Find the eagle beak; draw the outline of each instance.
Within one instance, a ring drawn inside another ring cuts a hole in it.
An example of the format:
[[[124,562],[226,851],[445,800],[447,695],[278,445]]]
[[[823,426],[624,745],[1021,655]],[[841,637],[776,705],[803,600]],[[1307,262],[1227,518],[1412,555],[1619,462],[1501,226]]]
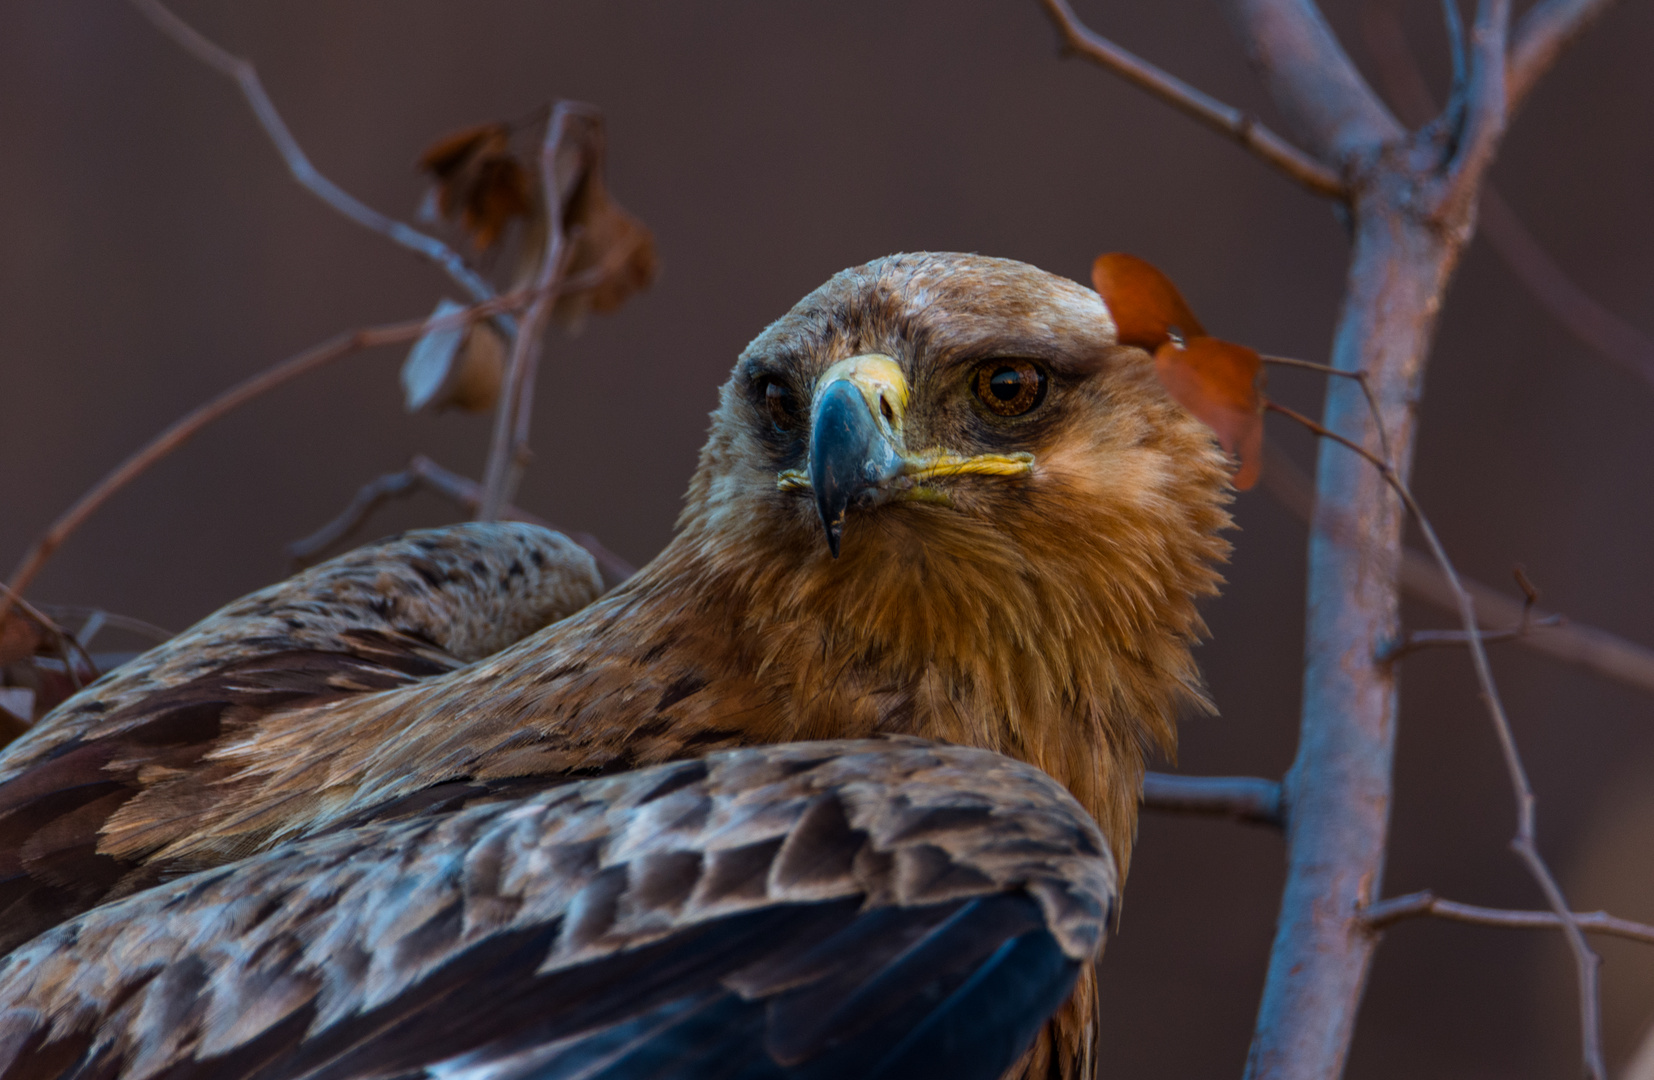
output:
[[[838,557],[846,511],[854,502],[903,474],[905,464],[901,428],[908,398],[908,385],[896,361],[882,354],[866,354],[837,362],[821,378],[813,407],[808,476],[832,556]]]

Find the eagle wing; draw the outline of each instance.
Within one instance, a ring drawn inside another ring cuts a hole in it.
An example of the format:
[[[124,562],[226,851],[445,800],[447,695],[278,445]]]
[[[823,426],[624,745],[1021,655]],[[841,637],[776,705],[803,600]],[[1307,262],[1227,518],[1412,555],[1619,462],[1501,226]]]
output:
[[[466,524],[414,532],[366,546],[236,602],[71,698],[0,755],[0,951],[13,947],[64,918],[158,880],[137,858],[99,853],[100,832],[133,798],[188,773],[211,772],[210,752],[227,741],[255,739],[308,710],[357,695],[404,686],[477,660],[590,603],[603,589],[591,556],[561,535],[529,524]]]
[[[51,1080],[103,1078],[542,1080],[999,1076],[1026,1048],[1102,943],[1117,892],[1114,863],[1095,823],[1060,785],[1031,767],[988,752],[902,738],[792,744],[731,750],[450,813],[342,830],[168,883],[81,915],[0,959],[0,1075]]]

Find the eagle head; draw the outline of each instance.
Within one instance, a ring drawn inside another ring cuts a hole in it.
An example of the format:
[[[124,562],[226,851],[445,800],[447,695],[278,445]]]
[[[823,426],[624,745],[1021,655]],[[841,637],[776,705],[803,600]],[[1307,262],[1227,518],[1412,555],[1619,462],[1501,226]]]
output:
[[[1228,467],[1210,432],[1163,391],[1146,352],[1118,344],[1114,319],[1096,291],[1020,262],[968,254],[899,254],[840,272],[765,330],[744,350],[722,394],[674,545],[700,565],[731,637],[748,642],[756,669],[793,675],[795,738],[843,735],[846,715],[863,717],[851,730],[905,730],[1012,753],[1057,774],[1111,829],[1123,864],[1145,752],[1173,749],[1177,707],[1205,701],[1188,646],[1204,631],[1193,601],[1217,590],[1216,566],[1227,554]]]

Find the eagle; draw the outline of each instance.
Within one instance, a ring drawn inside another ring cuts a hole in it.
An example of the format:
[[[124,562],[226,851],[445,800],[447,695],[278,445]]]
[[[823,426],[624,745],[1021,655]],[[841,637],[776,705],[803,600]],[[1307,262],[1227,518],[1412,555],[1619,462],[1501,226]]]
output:
[[[1092,962],[1118,907],[1148,756],[1173,753],[1180,711],[1211,708],[1190,650],[1205,632],[1195,602],[1216,592],[1228,547],[1230,466],[1206,427],[1166,395],[1145,352],[1119,343],[1115,320],[1096,291],[1020,262],[968,254],[895,254],[837,274],[749,344],[725,384],[672,541],[650,564],[606,595],[591,557],[562,536],[524,524],[473,524],[416,532],[362,549],[237,602],[73,697],[0,756],[0,1077],[540,1077],[1091,1076],[1100,1045]]]

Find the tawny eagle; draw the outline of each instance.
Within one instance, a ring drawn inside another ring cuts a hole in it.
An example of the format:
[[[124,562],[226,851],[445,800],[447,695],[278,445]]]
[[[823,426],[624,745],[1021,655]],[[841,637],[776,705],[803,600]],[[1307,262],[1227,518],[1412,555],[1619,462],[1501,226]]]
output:
[[[1118,344],[1111,315],[1095,291],[1018,262],[961,254],[896,255],[838,274],[750,343],[725,386],[673,541],[647,568],[605,596],[590,558],[559,536],[521,525],[474,525],[417,533],[367,548],[238,602],[73,698],[0,756],[0,970],[0,1077],[332,1078],[1090,1076],[1099,1038],[1090,969],[1130,855],[1146,755],[1173,750],[1178,710],[1206,705],[1190,648],[1203,629],[1194,600],[1214,592],[1226,546],[1228,467],[1207,430],[1164,393],[1144,352]]]

